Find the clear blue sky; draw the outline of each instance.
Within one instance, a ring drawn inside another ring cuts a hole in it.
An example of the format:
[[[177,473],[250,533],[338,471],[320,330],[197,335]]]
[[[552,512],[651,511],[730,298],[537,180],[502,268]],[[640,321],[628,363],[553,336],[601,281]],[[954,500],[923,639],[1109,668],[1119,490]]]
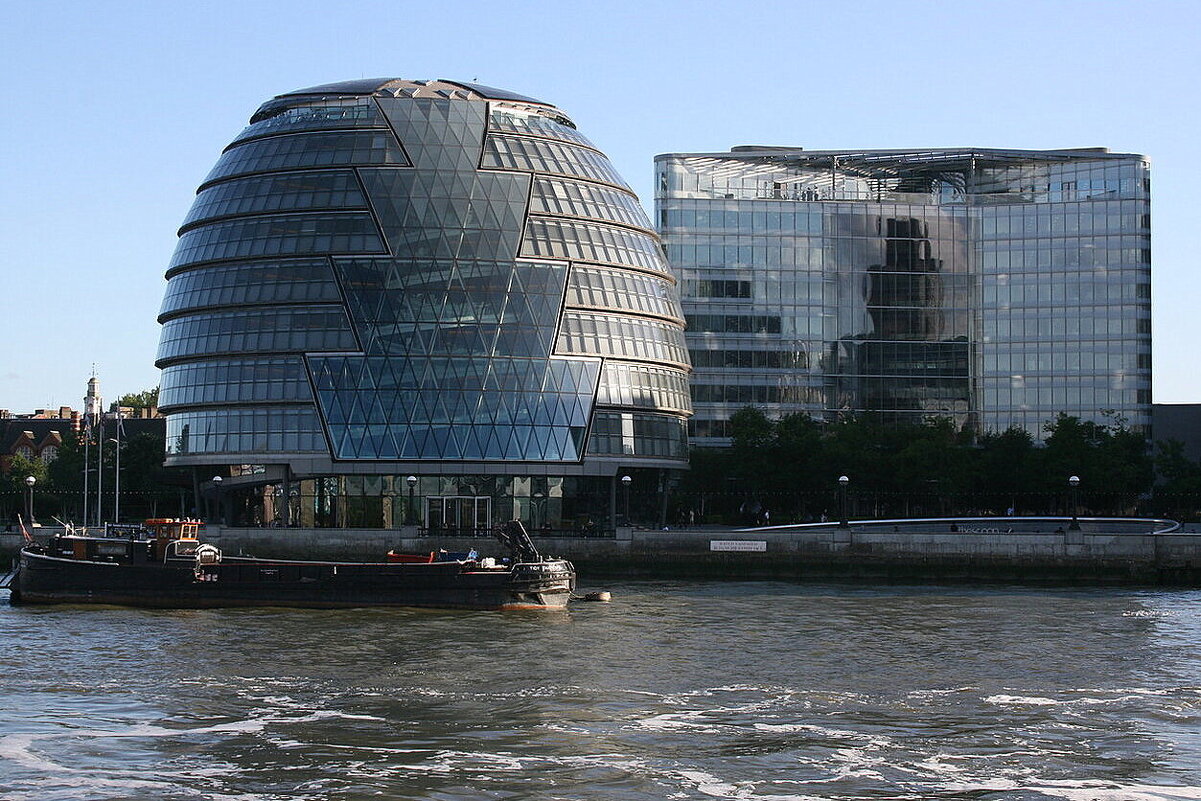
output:
[[[743,143],[795,145],[813,149],[965,146],[1035,148],[1099,146],[1149,155],[1153,169],[1154,401],[1201,402],[1201,375],[1192,358],[1201,341],[1201,292],[1193,275],[1201,162],[1198,156],[1201,3],[1173,2],[756,2],[387,2],[39,2],[0,0],[0,53],[6,109],[0,129],[0,257],[5,315],[0,347],[0,407],[19,412],[60,404],[79,408],[94,362],[107,400],[156,385],[157,313],[165,283],[162,276],[197,185],[258,104],[277,93],[326,82],[363,77],[452,78],[502,87],[560,105],[609,156],[649,207],[655,153],[722,150]]]

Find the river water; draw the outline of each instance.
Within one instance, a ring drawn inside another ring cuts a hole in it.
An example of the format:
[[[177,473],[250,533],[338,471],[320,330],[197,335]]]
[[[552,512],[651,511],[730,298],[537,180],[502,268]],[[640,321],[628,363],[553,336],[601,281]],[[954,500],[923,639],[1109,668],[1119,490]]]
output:
[[[582,603],[563,613],[248,610],[160,611],[73,607],[0,607],[0,796],[4,801],[80,799],[713,799],[1201,799],[1201,592],[818,586],[780,583],[646,583],[612,583],[612,604]]]

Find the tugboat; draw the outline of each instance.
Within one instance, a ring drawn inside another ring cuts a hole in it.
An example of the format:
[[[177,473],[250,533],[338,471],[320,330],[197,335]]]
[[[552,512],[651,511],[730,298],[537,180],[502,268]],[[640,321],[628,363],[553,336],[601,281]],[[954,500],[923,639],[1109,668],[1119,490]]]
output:
[[[380,606],[474,609],[564,609],[575,587],[575,567],[567,560],[542,557],[519,520],[509,521],[493,531],[510,553],[509,559],[480,558],[474,553],[411,561],[392,556],[381,562],[352,562],[277,560],[228,555],[198,538],[199,522],[183,520],[151,520],[139,525],[107,525],[101,537],[67,531],[43,546],[28,538],[19,555],[17,570],[12,579],[10,601],[14,604],[104,604],[164,608],[187,608],[269,606],[325,608]]]

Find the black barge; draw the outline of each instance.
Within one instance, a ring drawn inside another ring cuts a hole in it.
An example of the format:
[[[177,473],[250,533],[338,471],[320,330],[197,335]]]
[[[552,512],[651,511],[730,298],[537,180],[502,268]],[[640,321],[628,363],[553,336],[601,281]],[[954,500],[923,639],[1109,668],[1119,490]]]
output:
[[[104,536],[69,534],[52,538],[48,545],[28,543],[21,550],[10,590],[13,604],[105,604],[165,608],[192,608],[270,606],[325,608],[378,606],[471,609],[549,609],[565,607],[575,587],[575,571],[570,561],[541,557],[519,520],[503,524],[494,532],[511,553],[508,559],[478,558],[475,553],[454,557],[413,559],[393,552],[385,562],[350,562],[279,560],[227,555],[198,539],[199,522],[156,520],[138,526],[106,527]]]

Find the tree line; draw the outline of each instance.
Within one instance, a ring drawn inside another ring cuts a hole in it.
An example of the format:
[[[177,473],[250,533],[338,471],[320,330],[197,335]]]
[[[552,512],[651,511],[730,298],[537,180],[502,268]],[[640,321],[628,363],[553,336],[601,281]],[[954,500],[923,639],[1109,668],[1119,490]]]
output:
[[[958,430],[948,418],[933,418],[918,424],[885,423],[879,416],[863,415],[833,423],[822,423],[803,413],[772,420],[760,409],[748,406],[731,416],[732,447],[692,449],[691,468],[682,479],[675,498],[678,520],[730,524],[807,522],[838,518],[841,512],[838,478],[847,476],[846,500],[850,516],[862,518],[893,518],[954,515],[1069,515],[1075,507],[1083,515],[1162,515],[1197,521],[1201,504],[1201,465],[1185,456],[1180,442],[1169,442],[1152,451],[1145,437],[1113,414],[1100,423],[1062,414],[1045,425],[1041,443],[1019,427],[977,436]],[[1071,475],[1080,479],[1077,491],[1068,486]]]

